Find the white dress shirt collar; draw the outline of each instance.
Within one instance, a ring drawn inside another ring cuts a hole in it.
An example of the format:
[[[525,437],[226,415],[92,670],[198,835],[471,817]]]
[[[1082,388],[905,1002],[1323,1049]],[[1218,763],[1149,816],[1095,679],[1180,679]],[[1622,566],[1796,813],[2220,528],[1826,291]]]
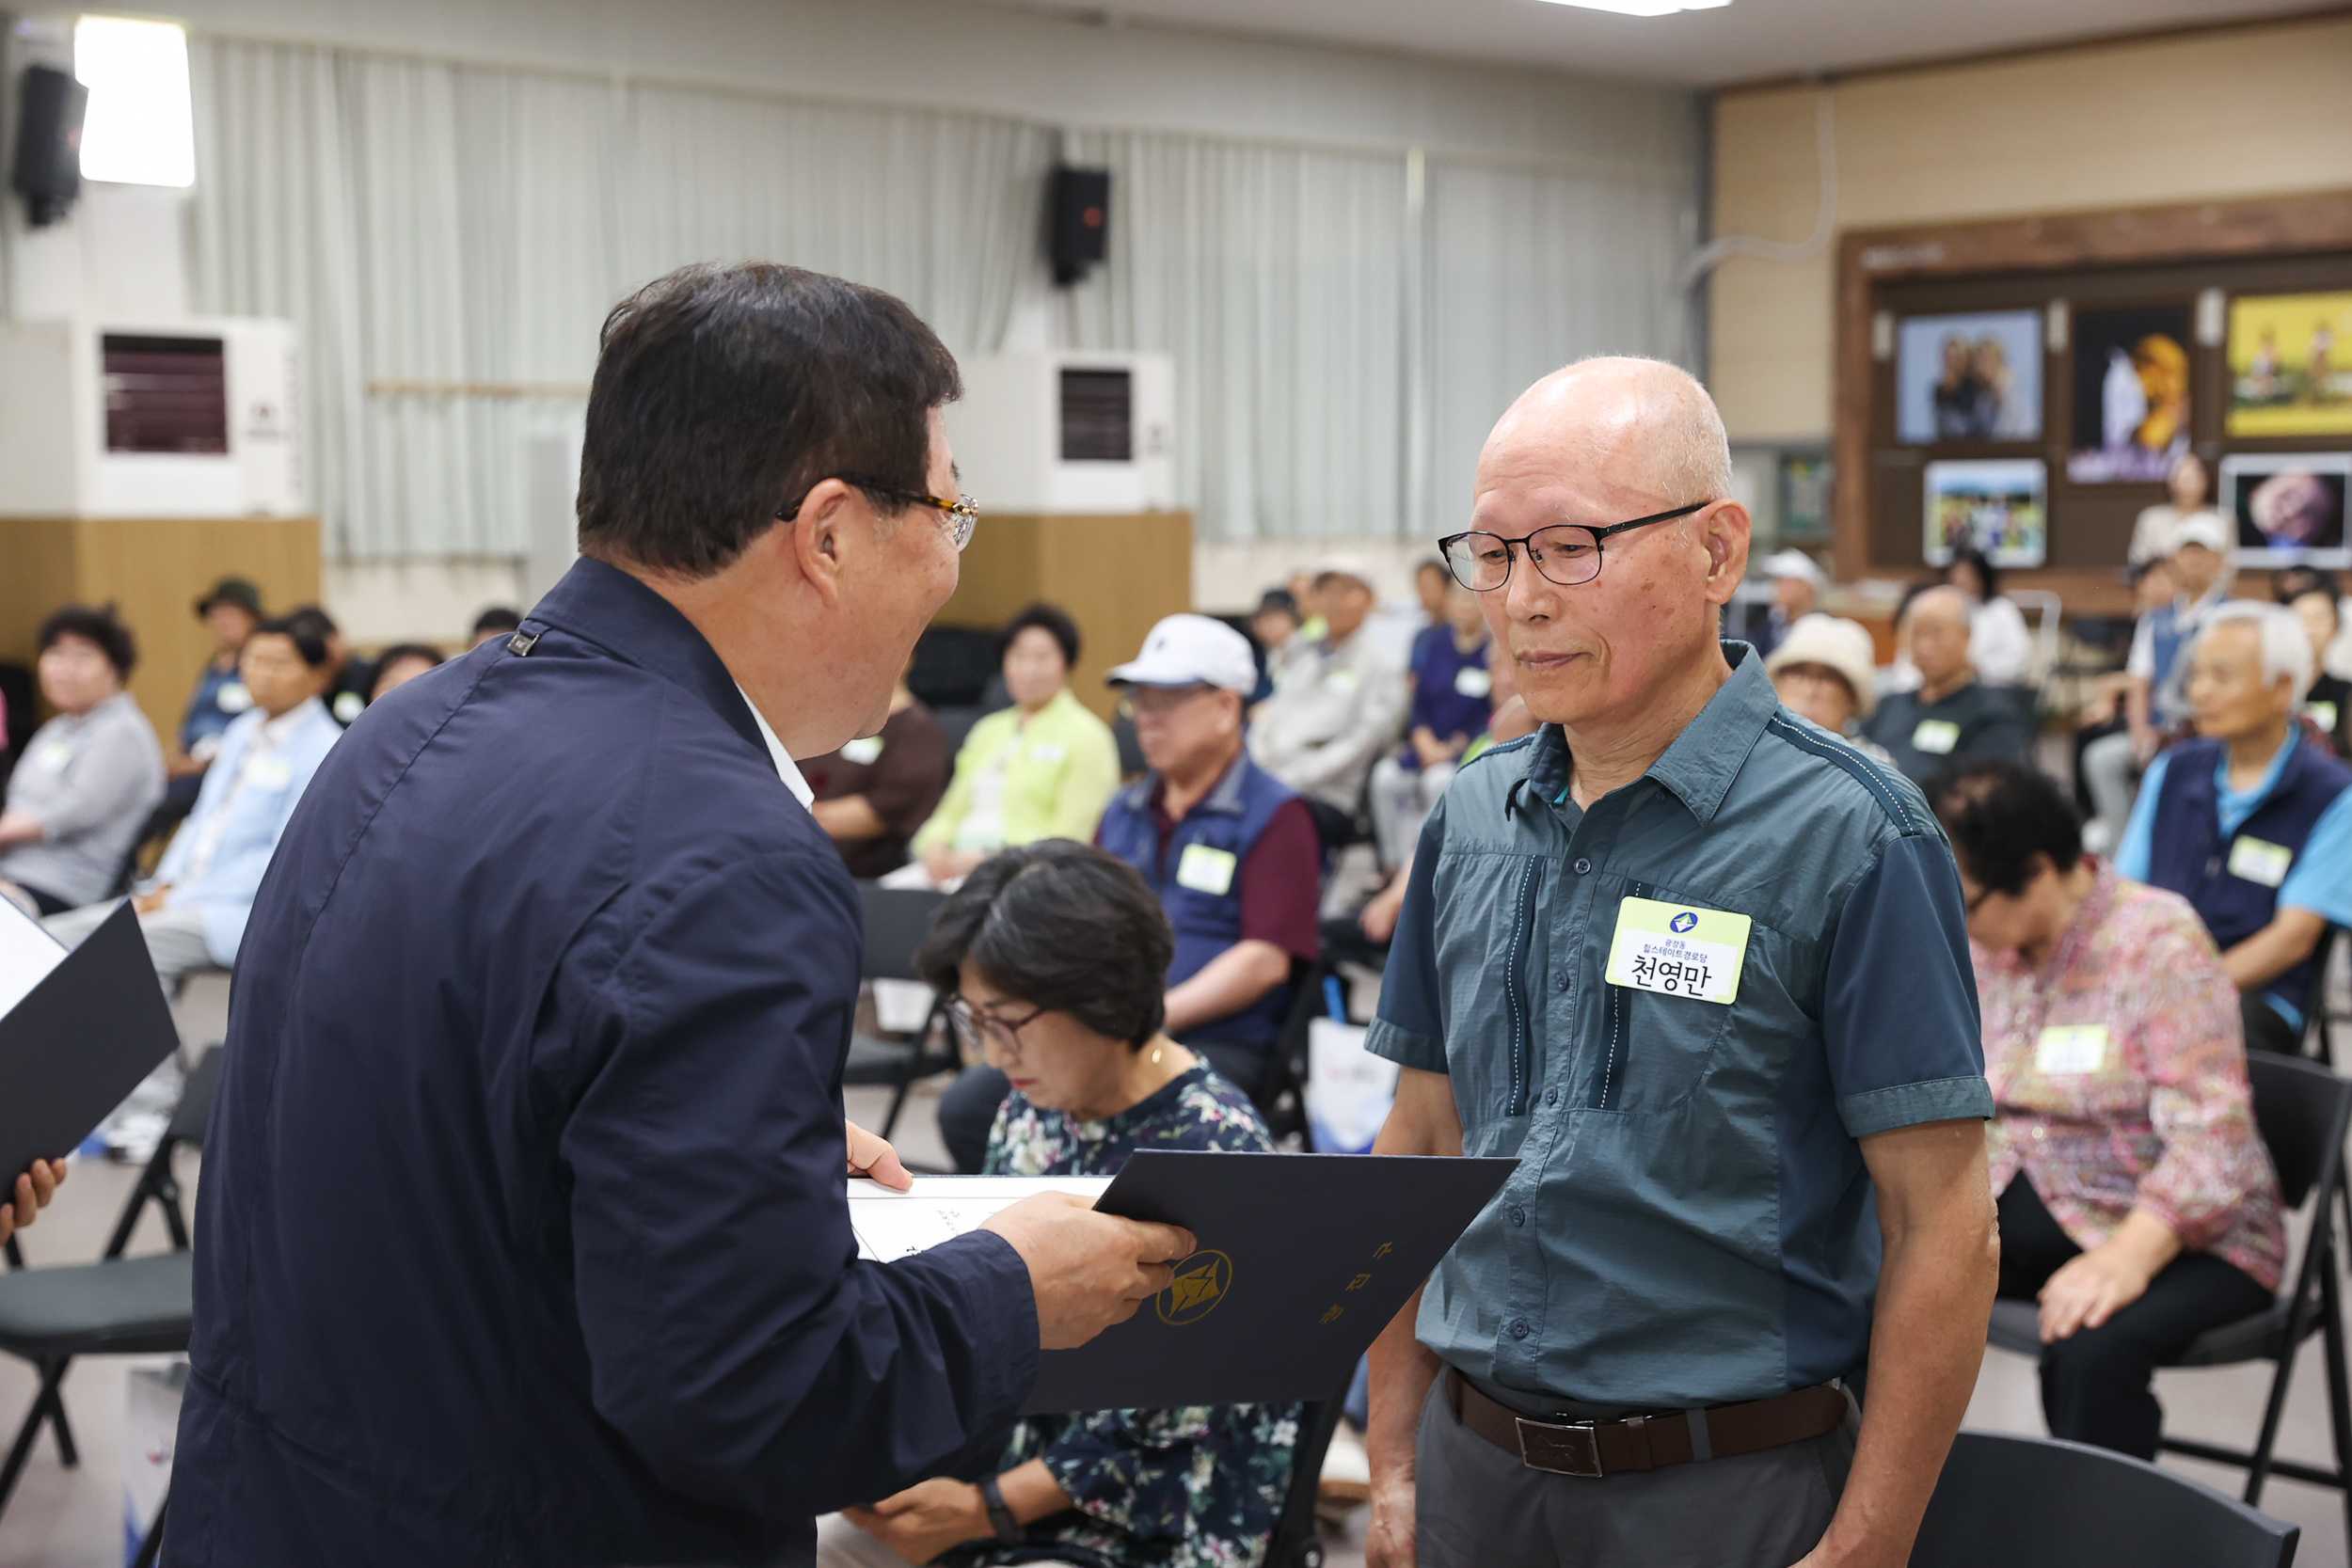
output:
[[[750,709],[780,778],[804,808],[813,805],[813,791],[768,721],[738,683],[738,690]]]

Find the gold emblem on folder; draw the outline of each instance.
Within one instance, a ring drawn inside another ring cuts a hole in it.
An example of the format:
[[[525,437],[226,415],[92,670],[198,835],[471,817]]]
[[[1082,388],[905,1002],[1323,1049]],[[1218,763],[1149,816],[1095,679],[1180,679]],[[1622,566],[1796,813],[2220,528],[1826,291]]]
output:
[[[1204,1249],[1177,1263],[1171,1285],[1155,1299],[1155,1311],[1162,1321],[1177,1327],[1200,1320],[1224,1300],[1232,1282],[1232,1263],[1226,1253]]]

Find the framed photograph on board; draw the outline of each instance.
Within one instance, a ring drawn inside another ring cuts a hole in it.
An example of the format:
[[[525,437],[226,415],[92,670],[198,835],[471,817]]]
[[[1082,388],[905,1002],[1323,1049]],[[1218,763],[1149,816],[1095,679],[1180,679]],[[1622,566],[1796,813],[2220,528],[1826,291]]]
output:
[[[2352,565],[2352,552],[2346,546],[2346,495],[2352,481],[2352,452],[2267,452],[2230,454],[2219,463],[2217,500],[2223,515],[2233,519],[2236,530],[2235,562],[2242,565],[2276,567],[2300,562],[2335,567]]]
[[[1910,316],[1899,322],[1896,360],[1898,439],[1910,445],[1956,440],[2038,440],[2042,431],[2042,317],[2038,309]]]
[[[2242,296],[2231,302],[2228,336],[2230,400],[2225,430],[2231,436],[2277,436],[2352,435],[2352,293]]]
[[[1780,537],[1785,543],[1823,544],[1832,539],[1831,497],[1834,468],[1828,457],[1783,455],[1780,464]]]
[[[2073,446],[2068,461],[2068,477],[2076,483],[2162,483],[2189,444],[2191,306],[2174,305],[2077,309],[2073,316],[2072,421]]]
[[[2047,468],[2040,459],[1939,460],[1925,465],[1923,558],[1930,566],[1948,565],[1955,545],[1968,540],[1997,567],[2038,567],[2044,564],[2047,546]]]

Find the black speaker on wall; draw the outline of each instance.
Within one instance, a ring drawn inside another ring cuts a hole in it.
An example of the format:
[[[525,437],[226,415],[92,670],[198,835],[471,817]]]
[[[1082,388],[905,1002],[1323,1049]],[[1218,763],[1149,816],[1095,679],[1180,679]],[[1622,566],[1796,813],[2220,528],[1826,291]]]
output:
[[[30,226],[42,227],[65,217],[78,195],[81,181],[79,154],[88,90],[67,72],[38,64],[25,69],[19,83],[19,115],[11,185],[25,200]]]
[[[1108,169],[1060,166],[1052,171],[1049,202],[1049,241],[1055,281],[1066,287],[1081,280],[1091,266],[1104,261],[1107,254],[1110,177]]]

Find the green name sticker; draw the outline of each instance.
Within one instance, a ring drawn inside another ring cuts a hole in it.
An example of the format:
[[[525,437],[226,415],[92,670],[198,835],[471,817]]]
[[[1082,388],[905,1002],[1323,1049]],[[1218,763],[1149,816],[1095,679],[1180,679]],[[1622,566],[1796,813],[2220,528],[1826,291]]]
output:
[[[1917,752],[1931,754],[1947,754],[1953,751],[1960,737],[1962,727],[1955,721],[1931,719],[1920,721],[1915,729],[1911,743]]]
[[[1230,892],[1237,870],[1238,858],[1234,853],[1199,843],[1185,846],[1179,862],[1175,879],[1180,886],[1214,895],[1223,895]]]
[[[1728,1006],[1735,1000],[1752,923],[1750,917],[1687,905],[1629,896],[1622,899],[1604,977],[1611,984]]]
[[[2274,890],[2282,884],[2293,863],[2294,851],[2289,847],[2248,835],[2241,835],[2233,842],[2227,864],[2230,875]]]
[[[2332,734],[2338,726],[2340,712],[2337,703],[2324,701],[2315,701],[2305,704],[2304,712],[2323,733]]]

